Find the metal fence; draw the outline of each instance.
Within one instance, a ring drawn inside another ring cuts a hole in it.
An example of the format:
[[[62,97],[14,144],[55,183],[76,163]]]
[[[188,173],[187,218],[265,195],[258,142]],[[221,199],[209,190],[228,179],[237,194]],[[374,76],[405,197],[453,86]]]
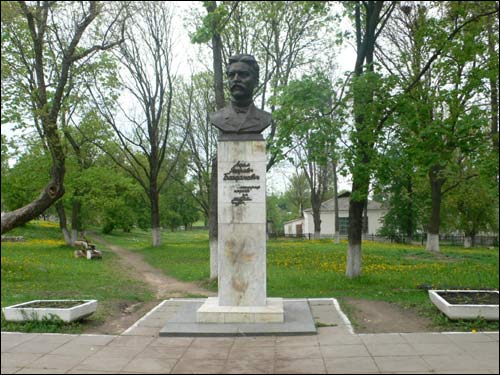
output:
[[[410,239],[403,235],[391,236],[381,236],[373,234],[363,234],[363,240],[366,240],[380,242],[401,243],[426,244],[427,236],[426,232],[421,234],[417,234]],[[490,247],[499,247],[499,236],[494,236],[478,235],[474,237],[473,246]],[[440,244],[443,245],[464,246],[465,235],[440,234]],[[269,233],[269,238],[277,239],[278,238],[291,238],[314,239],[314,233],[293,234],[275,233]],[[334,235],[320,235],[320,239],[335,239]],[[339,236],[341,240],[347,240],[348,236],[344,234]]]

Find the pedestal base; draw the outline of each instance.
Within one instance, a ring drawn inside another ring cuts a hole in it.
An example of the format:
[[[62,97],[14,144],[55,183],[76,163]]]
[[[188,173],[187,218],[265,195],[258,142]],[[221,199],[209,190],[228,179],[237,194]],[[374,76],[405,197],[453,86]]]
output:
[[[196,318],[198,323],[284,323],[284,310],[282,298],[267,298],[267,302],[266,306],[219,306],[219,299],[216,297],[209,297],[206,301],[197,311]]]
[[[237,337],[260,336],[280,336],[303,335],[313,335],[317,334],[314,319],[307,299],[287,300],[283,299],[284,311],[284,322],[276,323],[201,323],[197,322],[197,312],[202,305],[206,302],[205,298],[201,299],[174,299],[168,302],[173,305],[169,308],[175,309],[175,314],[169,317],[159,335],[162,337]],[[326,323],[331,321],[324,320]]]

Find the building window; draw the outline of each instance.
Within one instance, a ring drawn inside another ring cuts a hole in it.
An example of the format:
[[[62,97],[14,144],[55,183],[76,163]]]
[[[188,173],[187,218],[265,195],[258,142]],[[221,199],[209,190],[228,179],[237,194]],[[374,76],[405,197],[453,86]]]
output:
[[[348,233],[349,222],[349,218],[347,217],[340,217],[339,220],[339,230],[341,235],[347,235]],[[367,217],[363,217],[363,233],[368,233],[368,222]]]
[[[345,235],[348,234],[349,220],[349,218],[347,217],[340,217],[339,220],[339,231],[341,235]]]

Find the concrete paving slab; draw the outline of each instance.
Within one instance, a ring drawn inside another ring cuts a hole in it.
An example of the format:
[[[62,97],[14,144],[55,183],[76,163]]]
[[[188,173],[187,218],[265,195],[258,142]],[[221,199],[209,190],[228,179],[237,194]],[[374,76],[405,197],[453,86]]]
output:
[[[77,371],[106,371],[115,373],[121,370],[131,361],[131,357],[118,357],[98,356],[94,355],[81,362],[81,363],[75,366],[72,370]]]
[[[321,353],[324,358],[337,358],[358,357],[369,357],[370,355],[367,349],[364,345],[337,345],[333,346],[321,346]]]
[[[265,359],[259,360],[245,358],[243,359],[228,359],[221,373],[228,374],[272,374],[274,371],[274,360],[269,360]]]
[[[284,360],[307,359],[316,359],[314,358],[320,359],[322,358],[322,354],[320,350],[319,346],[311,346],[305,347],[293,346],[288,347],[284,347],[276,348],[275,356],[277,360]]]
[[[233,360],[237,361],[243,359],[250,361],[264,361],[268,360],[273,361],[276,356],[275,352],[274,347],[235,347],[233,346],[228,356],[228,360]]]
[[[285,323],[226,323],[222,324],[216,323],[198,323],[196,319],[196,313],[199,307],[204,303],[205,299],[200,299],[196,301],[186,301],[180,306],[178,311],[173,318],[169,319],[159,334],[161,337],[174,336],[242,336],[250,335],[252,336],[279,335],[305,335],[317,333],[314,320],[307,300],[284,300],[285,319]]]
[[[428,363],[418,356],[383,356],[379,357],[375,356],[373,358],[377,366],[382,373],[402,372],[426,372],[432,370]]]
[[[331,374],[361,374],[380,373],[380,372],[373,358],[371,357],[351,357],[345,358],[325,358],[325,365],[328,373]]]
[[[368,350],[372,356],[406,356],[414,354],[415,350],[410,344],[400,343],[394,344],[367,344],[366,346]]]
[[[277,359],[275,365],[275,372],[273,373],[280,374],[323,374],[327,373],[325,365],[323,359],[307,359],[283,360]]]
[[[452,342],[447,335],[439,333],[402,333],[400,337],[403,337],[405,341],[411,344],[415,343],[416,344],[451,344]]]
[[[177,361],[176,359],[154,358],[135,358],[125,366],[122,370],[123,371],[142,373],[168,374],[173,368],[176,365]]]
[[[67,370],[56,369],[48,368],[24,368],[17,371],[16,374],[63,374],[67,372]]]
[[[493,369],[492,364],[487,362],[477,360],[470,355],[466,353],[459,355],[424,355],[420,357],[426,361],[431,369],[435,371],[489,371]],[[498,363],[498,359],[497,357],[496,363]]]
[[[148,314],[123,335],[79,335],[2,333],[2,373],[81,373],[85,374],[148,373],[365,373],[450,373],[499,374],[498,332],[474,333],[412,333],[390,334],[355,334],[336,304],[330,299],[309,300],[310,311],[319,319],[329,319],[340,322],[337,326],[317,328],[317,335],[291,336],[252,336],[159,337],[159,327],[153,336],[138,329],[148,327],[148,319],[165,319],[177,313],[185,301],[172,300],[163,302],[152,314]],[[201,299],[189,299],[195,303]]]
[[[82,361],[81,357],[48,354],[41,357],[30,364],[30,367],[34,368],[43,369],[51,369],[65,371],[69,370]]]
[[[186,359],[182,358],[184,359],[179,360],[175,367],[173,368],[172,373],[177,374],[187,373],[194,374],[192,373],[207,374],[219,374],[223,371],[226,361],[224,360],[219,360],[211,359],[203,361],[194,361],[191,359]]]
[[[21,352],[15,353],[1,353],[1,363],[3,367],[8,368],[24,367],[29,365],[42,356],[41,354]]]

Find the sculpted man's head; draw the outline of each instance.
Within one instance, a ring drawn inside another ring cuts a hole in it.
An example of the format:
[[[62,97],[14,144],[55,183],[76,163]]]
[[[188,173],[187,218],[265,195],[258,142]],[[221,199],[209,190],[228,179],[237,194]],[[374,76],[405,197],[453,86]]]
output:
[[[253,55],[245,54],[230,56],[226,71],[231,95],[231,101],[236,104],[245,106],[251,103],[252,101],[253,92],[257,85],[259,80],[259,67]]]
[[[226,72],[231,96],[229,104],[215,112],[210,114],[210,123],[221,131],[220,137],[236,137],[241,140],[243,135],[246,140],[253,139],[263,140],[261,132],[271,124],[271,114],[262,110],[257,108],[253,103],[253,93],[258,84],[259,78],[259,67],[256,60],[252,55],[244,54],[238,54],[230,57],[226,68]]]

